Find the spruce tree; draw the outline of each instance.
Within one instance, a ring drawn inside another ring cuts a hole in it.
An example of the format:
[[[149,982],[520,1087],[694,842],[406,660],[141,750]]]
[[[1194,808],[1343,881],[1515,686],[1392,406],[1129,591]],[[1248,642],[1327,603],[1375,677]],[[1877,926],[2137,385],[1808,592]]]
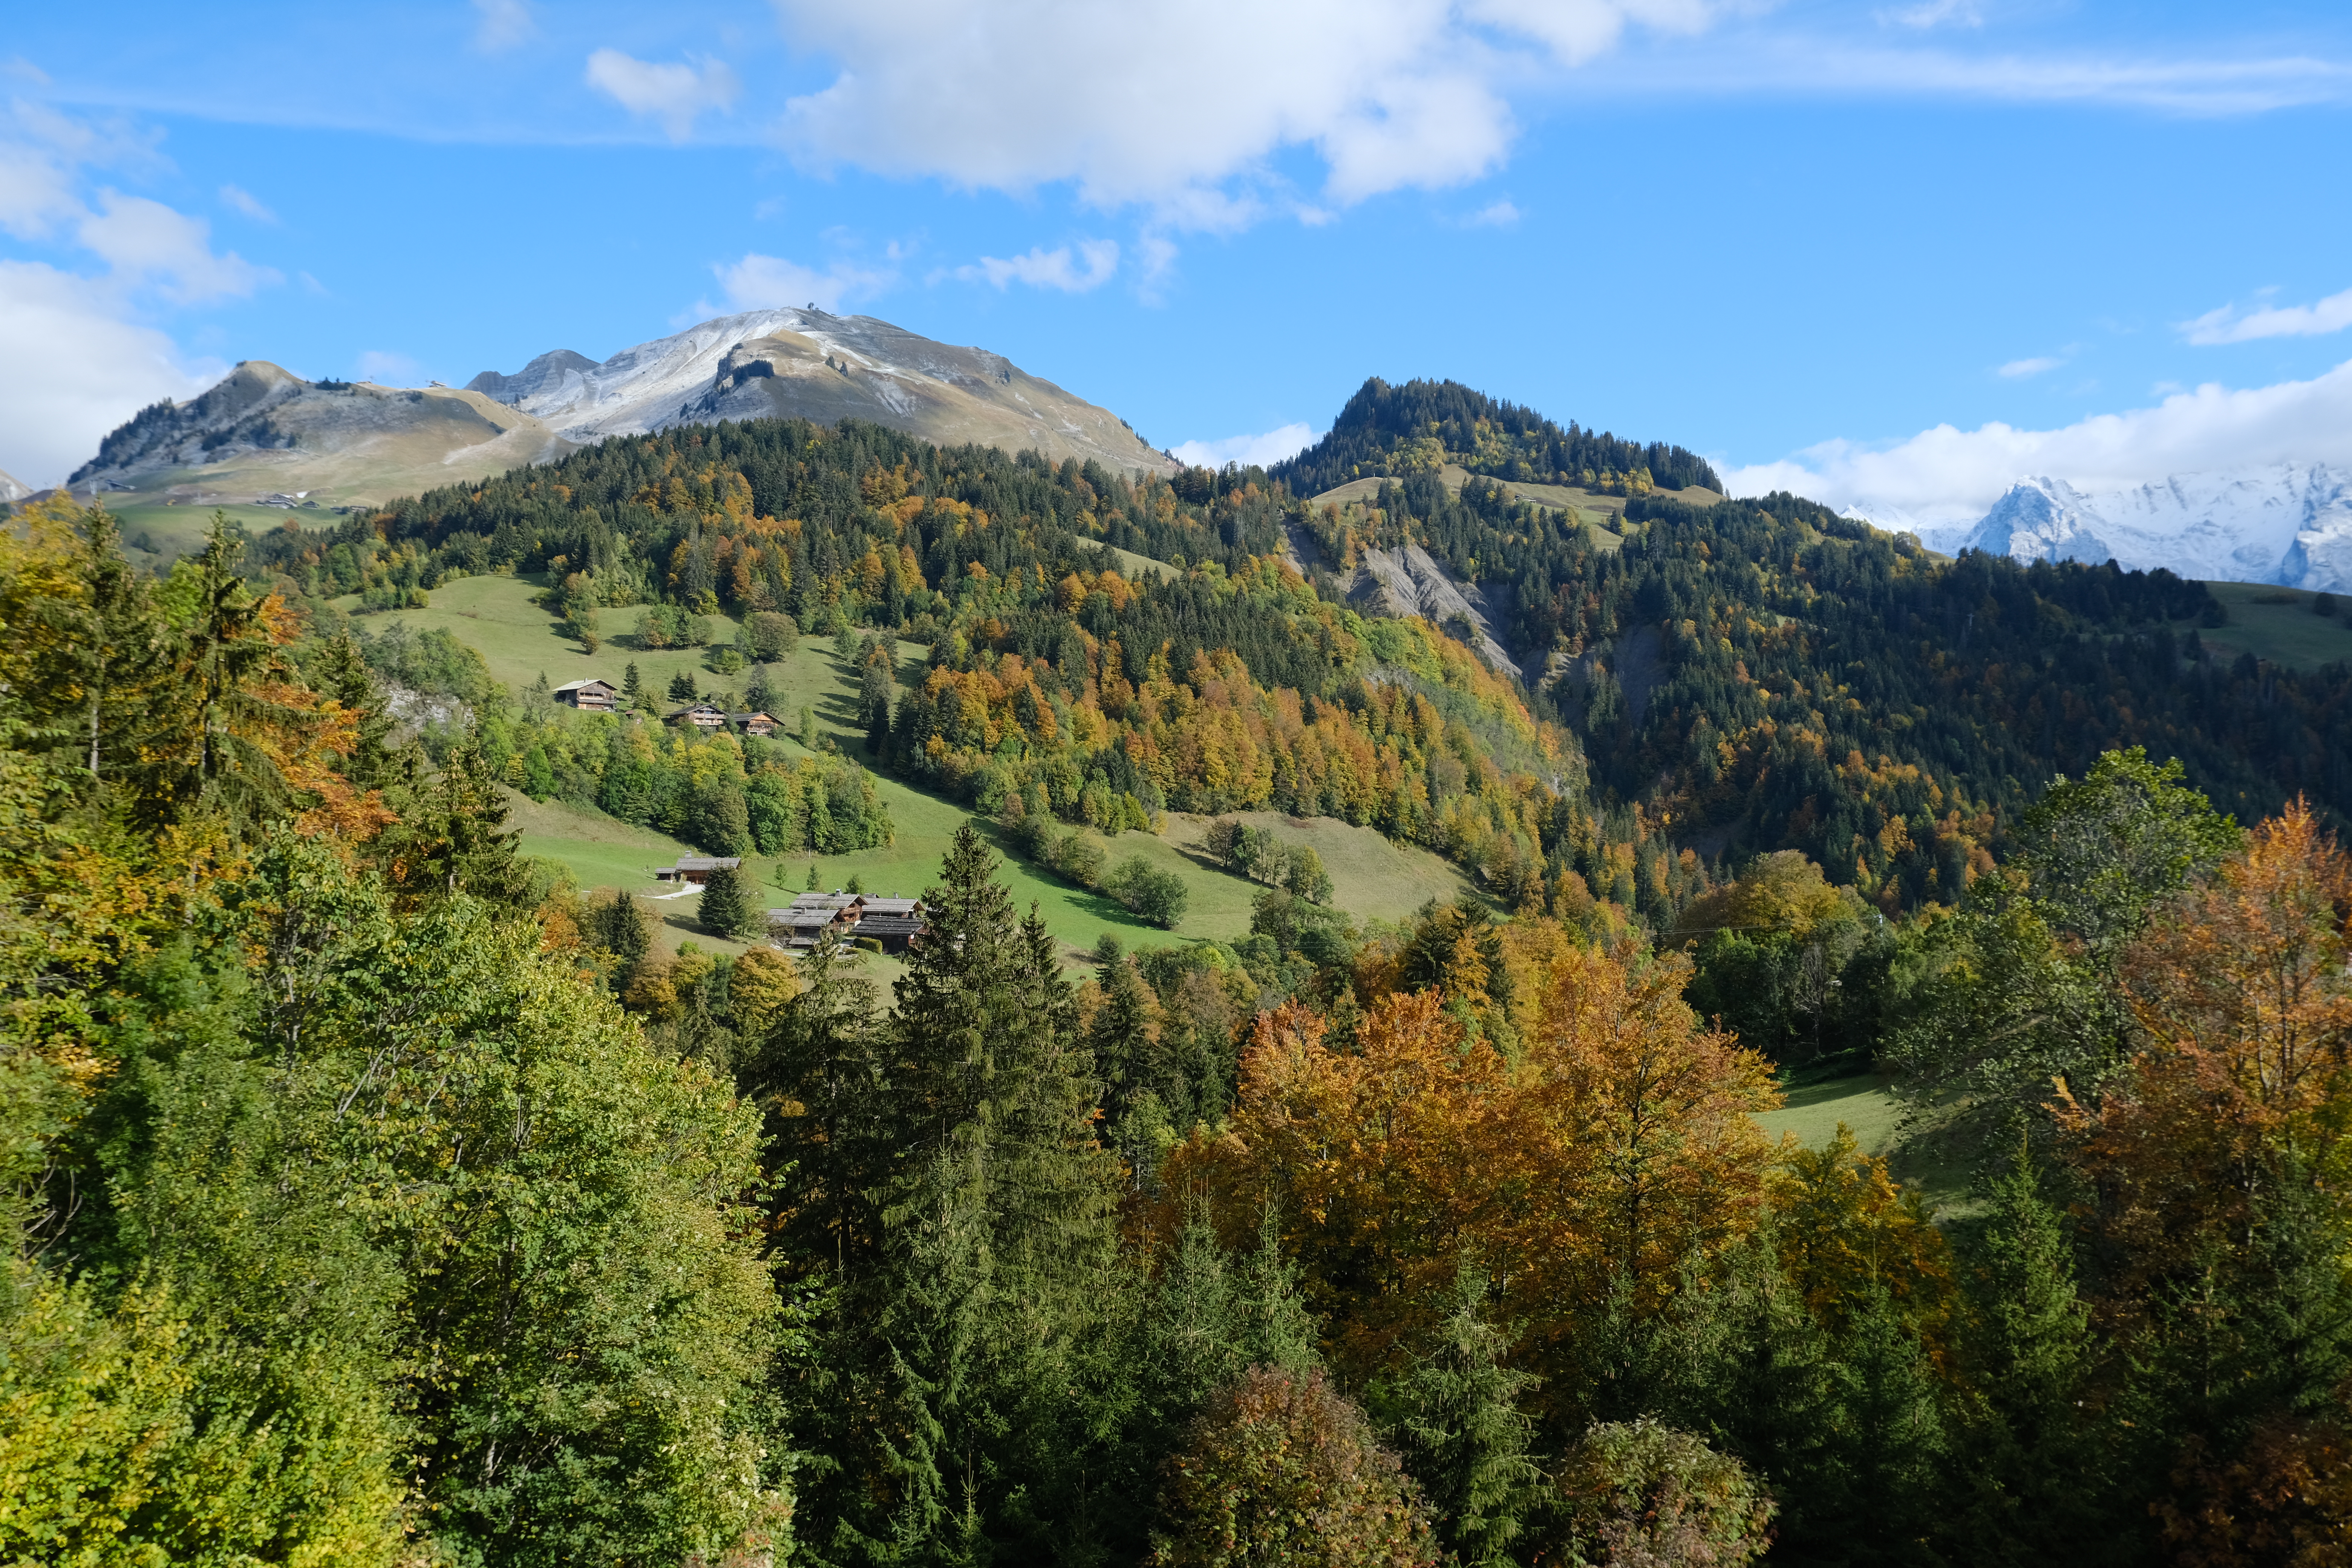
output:
[[[751,942],[765,934],[766,918],[757,886],[736,867],[721,866],[711,871],[699,900],[698,917],[704,929],[712,933]]]
[[[1457,1274],[1454,1307],[1431,1344],[1401,1378],[1373,1393],[1370,1408],[1429,1497],[1438,1519],[1440,1534],[1457,1562],[1465,1565],[1501,1565],[1522,1560],[1513,1549],[1538,1504],[1543,1476],[1528,1456],[1531,1425],[1517,1405],[1535,1377],[1505,1366],[1506,1342],[1480,1313],[1487,1281],[1466,1259]]]

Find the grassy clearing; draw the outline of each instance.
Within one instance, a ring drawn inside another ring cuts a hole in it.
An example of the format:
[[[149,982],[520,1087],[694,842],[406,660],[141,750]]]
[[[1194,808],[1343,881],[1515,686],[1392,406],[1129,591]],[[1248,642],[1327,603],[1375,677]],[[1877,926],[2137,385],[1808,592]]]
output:
[[[1129,945],[1234,937],[1246,933],[1256,885],[1213,866],[1202,847],[1207,819],[1171,814],[1164,837],[1129,832],[1107,840],[1088,831],[1111,865],[1133,854],[1183,879],[1188,891],[1187,916],[1171,933],[1145,924],[1103,896],[1070,886],[1007,855],[1002,875],[1021,908],[1034,902],[1072,963],[1107,931]],[[643,680],[659,690],[678,669],[693,670],[705,689],[744,679],[714,676],[702,665],[703,650],[608,649],[591,660],[531,599],[535,584],[511,576],[463,579],[434,592],[430,608],[364,616],[360,623],[379,627],[395,619],[444,629],[482,653],[494,676],[519,693],[544,672],[552,684],[593,675],[618,682],[623,666],[634,659]],[[961,805],[877,773],[875,783],[897,829],[892,846],[835,857],[752,858],[746,866],[779,906],[805,887],[812,865],[824,889],[842,888],[853,875],[868,892],[912,896],[934,879],[951,838],[971,816]],[[1471,884],[1458,869],[1425,850],[1395,845],[1375,831],[1325,818],[1306,820],[1257,812],[1246,819],[1317,850],[1333,879],[1336,903],[1358,920],[1402,920],[1426,901],[1471,894]],[[667,891],[650,879],[651,868],[671,864],[688,847],[658,833],[629,826],[596,812],[556,803],[537,805],[517,795],[510,801],[524,850],[565,866],[585,890]],[[781,718],[792,728],[804,705],[816,719],[820,741],[862,760],[863,737],[856,728],[857,683],[823,639],[807,638],[772,671]],[[738,952],[741,946],[701,936],[688,898],[660,903],[672,944],[685,938]],[[926,649],[919,644],[899,644],[901,680],[919,679]],[[780,742],[787,754],[803,754],[796,738]],[[981,829],[1004,853],[993,823]]]
[[[107,498],[107,510],[114,516],[127,545],[145,536],[154,547],[155,564],[167,565],[173,557],[200,552],[215,509],[254,535],[282,529],[289,519],[299,519],[304,527],[320,528],[334,521],[331,511],[293,510],[245,504],[165,504],[160,501],[129,501],[119,505],[113,498]]]
[[[2226,608],[2230,622],[2225,627],[2200,630],[2200,640],[2219,657],[2232,658],[2244,652],[2294,668],[2309,670],[2335,661],[2352,659],[2352,624],[2313,613],[2313,593],[2260,584],[2211,582],[2205,585]],[[2352,608],[2352,600],[2339,595],[2338,604]]]
[[[1833,1141],[1840,1124],[1850,1130],[1860,1152],[1885,1156],[1892,1175],[1917,1190],[1941,1218],[1966,1218],[1978,1207],[1969,1194],[1969,1171],[1927,1139],[1905,1137],[1902,1106],[1880,1074],[1873,1073],[1832,1070],[1784,1070],[1779,1078],[1785,1102],[1780,1109],[1753,1118],[1772,1140],[1791,1134],[1806,1148],[1821,1148]]]

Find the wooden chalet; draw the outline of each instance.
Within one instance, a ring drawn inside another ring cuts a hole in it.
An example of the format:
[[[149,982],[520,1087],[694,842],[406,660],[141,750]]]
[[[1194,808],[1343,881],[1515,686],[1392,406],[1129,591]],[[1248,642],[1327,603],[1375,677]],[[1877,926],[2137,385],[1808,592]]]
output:
[[[681,856],[674,867],[656,868],[656,880],[684,882],[698,885],[707,884],[712,873],[720,868],[740,868],[740,857],[705,857]]]
[[[583,710],[611,712],[618,707],[619,689],[601,679],[592,678],[565,683],[555,688],[551,694],[555,700]]]
[[[741,732],[747,735],[763,737],[772,735],[779,726],[779,722],[773,716],[762,711],[730,713],[728,720]]]
[[[723,710],[709,703],[697,702],[682,705],[670,710],[666,716],[666,722],[698,728],[707,731],[720,729],[726,725],[728,717]]]
[[[790,908],[767,910],[772,943],[791,952],[813,949],[828,931],[837,931],[845,938],[876,938],[886,952],[902,952],[923,934],[926,925],[921,900],[854,894],[804,894],[798,897]]]

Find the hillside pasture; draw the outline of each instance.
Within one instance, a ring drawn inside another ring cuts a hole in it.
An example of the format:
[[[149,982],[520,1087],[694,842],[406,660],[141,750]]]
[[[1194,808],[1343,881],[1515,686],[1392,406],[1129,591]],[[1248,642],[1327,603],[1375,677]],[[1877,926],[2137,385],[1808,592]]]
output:
[[[2333,662],[2352,659],[2352,623],[2343,617],[2352,612],[2352,595],[2337,595],[2338,615],[2326,617],[2313,611],[2315,594],[2301,590],[2243,583],[2210,582],[2205,584],[2229,614],[2226,626],[2200,630],[2200,641],[2219,658],[2231,660],[2243,653],[2301,670],[2313,670]]]
[[[1172,932],[1147,925],[1105,895],[1076,888],[1010,855],[994,823],[979,825],[1005,860],[1002,874],[1022,909],[1033,902],[1072,963],[1108,931],[1129,945],[1244,936],[1259,886],[1213,865],[1202,847],[1208,819],[1169,814],[1163,837],[1130,831],[1109,838],[1084,829],[1111,866],[1132,855],[1183,879],[1189,897],[1184,919]],[[358,624],[378,629],[394,620],[443,629],[483,655],[492,675],[519,695],[544,673],[551,685],[593,675],[618,684],[626,663],[636,662],[642,681],[658,693],[679,670],[692,670],[704,689],[740,688],[750,673],[721,679],[705,668],[706,649],[641,650],[614,643],[592,660],[532,599],[539,584],[511,575],[463,578],[432,592],[430,607],[358,616]],[[1427,850],[1393,844],[1376,831],[1328,818],[1291,819],[1274,813],[1250,813],[1243,819],[1317,851],[1333,879],[1336,904],[1359,920],[1403,920],[1428,900],[1475,895],[1463,873]],[[877,773],[875,784],[897,830],[893,845],[844,855],[751,858],[746,865],[780,906],[805,887],[812,865],[825,890],[840,888],[854,875],[868,892],[912,896],[935,879],[950,840],[971,814],[959,804]],[[667,891],[649,875],[690,847],[667,837],[565,803],[536,804],[512,796],[524,851],[562,864],[585,890]],[[857,727],[857,680],[824,638],[805,637],[791,657],[770,667],[779,719],[792,731],[804,705],[816,719],[818,744],[863,761],[865,739]],[[656,906],[674,940],[700,940],[690,897]],[[928,648],[904,641],[897,646],[902,683],[920,680]],[[789,757],[805,754],[795,734],[774,742]],[[636,612],[606,612],[616,624]]]

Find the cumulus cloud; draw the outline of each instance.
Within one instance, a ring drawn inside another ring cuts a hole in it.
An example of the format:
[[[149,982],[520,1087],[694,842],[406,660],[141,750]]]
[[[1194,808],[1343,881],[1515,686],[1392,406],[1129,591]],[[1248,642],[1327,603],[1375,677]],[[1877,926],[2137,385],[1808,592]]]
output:
[[[1834,506],[1894,509],[1927,524],[1947,525],[1975,521],[2018,478],[2048,474],[2084,488],[2125,488],[2174,475],[2293,459],[2352,465],[2352,361],[2315,378],[2242,390],[2209,384],[2167,396],[2155,406],[2097,416],[2058,429],[2034,432],[1995,422],[1968,432],[1945,424],[1885,447],[1833,439],[1779,462],[1733,468],[1725,478],[1736,495],[1756,495],[1784,489]]]
[[[472,0],[478,18],[473,40],[476,48],[485,53],[499,53],[526,42],[538,34],[538,26],[528,0]]]
[[[1069,292],[1087,292],[1109,280],[1117,269],[1121,253],[1118,243],[1108,240],[1088,240],[1077,245],[1078,260],[1074,261],[1072,247],[1065,245],[1049,251],[1040,246],[1023,255],[1008,258],[982,257],[977,264],[956,268],[954,276],[969,280],[983,280],[1002,290],[1013,282]]]
[[[2062,366],[2065,362],[2063,358],[2043,356],[2021,359],[2006,363],[1998,368],[1997,374],[2005,378],[2026,378],[2035,376]]]
[[[1521,210],[1507,199],[1498,201],[1473,214],[1463,221],[1466,226],[1510,227],[1516,226],[1523,216]]]
[[[1229,184],[1267,183],[1267,162],[1285,148],[1311,148],[1324,160],[1328,199],[1344,205],[1402,186],[1447,186],[1481,175],[1501,160],[1517,129],[1507,95],[1536,76],[1579,66],[1615,46],[1630,26],[1685,34],[1706,27],[1729,0],[1138,0],[1112,6],[1084,0],[775,0],[789,43],[835,59],[841,72],[828,88],[788,100],[782,131],[803,159],[1013,191],[1068,180],[1097,205],[1148,204],[1180,228],[1231,226],[1260,210],[1256,199]]]
[[[160,166],[154,134],[118,120],[79,118],[20,100],[0,111],[0,231],[78,250],[82,259],[68,265],[16,259],[0,261],[0,467],[35,486],[56,484],[92,454],[103,435],[148,402],[194,395],[224,372],[215,361],[187,357],[154,320],[160,310],[242,297],[281,280],[275,270],[213,248],[207,223],[152,199],[88,185],[94,170],[143,174]]]
[[[589,85],[607,94],[635,116],[658,121],[673,142],[684,142],[691,132],[695,122],[704,112],[728,110],[740,94],[740,85],[732,70],[722,61],[705,58],[695,64],[643,62],[615,48],[599,48],[589,57],[584,78]]]
[[[2234,305],[2221,307],[2180,326],[2189,342],[2203,345],[2226,344],[2274,337],[2326,335],[2352,326],[2352,289],[2305,306],[2267,307],[2241,312]]]
[[[214,361],[184,358],[167,333],[131,319],[119,289],[107,279],[80,277],[40,263],[0,259],[0,363],[12,368],[0,381],[0,467],[36,489],[62,483],[70,471],[93,455],[102,436],[140,407],[161,399],[191,397],[218,379],[226,367]]]
[[[1296,455],[1313,442],[1316,434],[1307,423],[1292,423],[1262,434],[1235,436],[1219,439],[1187,441],[1170,449],[1178,459],[1193,467],[1221,468],[1228,462],[1264,467]]]
[[[840,259],[821,269],[775,257],[749,252],[738,261],[713,266],[730,309],[744,310],[811,304],[829,311],[879,293],[896,281],[896,271]],[[715,313],[708,304],[699,302],[695,309],[705,316]]]

